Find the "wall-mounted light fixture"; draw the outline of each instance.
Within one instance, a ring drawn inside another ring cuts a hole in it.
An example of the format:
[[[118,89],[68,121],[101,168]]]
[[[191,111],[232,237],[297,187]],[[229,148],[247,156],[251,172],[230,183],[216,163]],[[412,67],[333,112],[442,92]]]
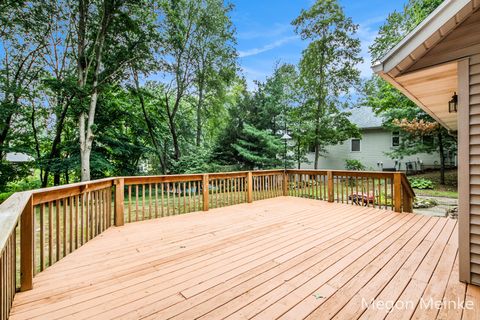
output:
[[[456,112],[457,112],[458,101],[458,97],[456,93],[454,93],[451,100],[449,102],[449,113]]]

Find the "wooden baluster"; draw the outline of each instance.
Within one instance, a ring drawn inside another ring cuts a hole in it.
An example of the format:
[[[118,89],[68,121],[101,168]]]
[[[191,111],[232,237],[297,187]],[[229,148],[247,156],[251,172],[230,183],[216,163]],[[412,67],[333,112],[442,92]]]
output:
[[[146,185],[144,184],[142,184],[142,206],[141,215],[142,213],[141,221],[145,220],[145,216],[146,216],[145,212],[146,202],[145,204],[146,196]]]
[[[358,178],[359,177],[355,176],[355,197],[356,201],[355,199],[356,203],[354,204],[356,204],[360,203],[358,201]]]
[[[139,202],[138,197],[139,189],[139,185],[135,185],[135,217],[136,215],[135,219],[136,223],[139,219]]]
[[[152,195],[151,191],[152,191],[151,185],[149,182],[148,187],[148,219],[152,219]]]
[[[382,205],[381,188],[381,180],[379,177],[377,185],[378,191],[378,200],[377,205],[378,203],[378,208],[380,209],[382,208],[381,203]]]
[[[177,191],[178,207],[178,214],[181,214],[182,206],[182,193],[181,184],[179,181],[177,184]]]
[[[106,230],[109,226],[109,219],[110,221],[108,206],[109,202],[108,201],[108,195],[107,191],[112,191],[109,189],[103,189],[103,200],[104,220],[103,229],[102,231]],[[122,204],[124,205],[124,198],[121,203]],[[123,216],[123,211],[122,214]]]
[[[131,223],[132,221],[132,208],[131,204],[132,200],[132,190],[131,185],[128,185],[128,222]]]
[[[154,190],[155,196],[155,207],[154,205],[155,218],[158,218],[158,183],[155,183],[155,192]]]
[[[100,234],[102,231],[103,216],[102,205],[102,190],[98,190],[97,192],[96,190],[96,206],[97,216],[96,221],[97,219],[96,235]]]
[[[209,209],[209,176],[208,174],[204,174],[203,177],[202,185],[203,195],[203,211],[208,211]]]
[[[81,196],[81,208],[80,217],[81,221],[80,236],[80,246],[84,244],[85,240],[85,212],[86,208],[85,199],[86,195],[84,192]]]
[[[169,216],[170,216],[170,183],[167,183],[167,205],[166,209],[167,209],[166,215]]]
[[[70,254],[73,250],[73,223],[74,225],[73,216],[74,204],[72,195],[71,197],[70,195],[69,202],[70,206],[69,207],[69,252]]]
[[[76,195],[75,198],[75,249],[77,249],[79,245],[79,225],[80,223],[79,218],[79,211],[80,205],[79,203],[80,199],[80,195]]]
[[[188,194],[186,195],[187,197],[188,208],[188,212],[189,212],[193,211],[191,209],[191,182],[189,181],[187,186],[188,188]],[[183,191],[186,192],[186,190]]]
[[[388,210],[389,205],[388,202],[389,197],[388,192],[388,179],[386,178],[384,178],[384,205],[386,210]]]
[[[160,216],[163,217],[165,216],[164,201],[165,200],[164,193],[165,192],[164,183],[161,183],[160,187],[161,197],[161,203]]]
[[[212,203],[213,201],[212,208],[214,203],[215,208],[218,208],[219,206],[219,191],[218,189],[219,179],[216,179],[212,180]]]
[[[60,211],[60,200],[56,200],[55,205],[55,225],[56,235],[55,233],[56,244],[55,248],[56,252],[56,260],[54,261],[58,261],[60,258]]]
[[[184,209],[183,213],[186,213],[186,184],[187,183],[183,182],[183,189],[181,191],[183,194],[183,209]]]
[[[394,192],[394,180],[391,178],[389,179],[390,183],[390,193],[392,201],[391,202],[391,210],[394,210],[395,203]]]
[[[94,205],[95,219],[94,228],[95,226],[94,237],[95,237],[100,233],[101,221],[101,211],[100,199],[101,195],[99,191],[96,191],[94,192],[95,196],[95,201]]]
[[[346,176],[346,195],[347,203],[348,205],[350,200],[350,204],[354,204],[353,203],[350,198],[350,196],[352,191],[350,189],[351,185],[351,178],[350,176]]]
[[[63,253],[62,257],[66,256],[67,250],[67,200],[66,198],[62,200],[63,204],[63,215],[62,219],[63,227],[62,233],[63,239],[62,237],[63,244],[62,242],[63,248]]]
[[[39,225],[40,223],[40,236],[39,240],[40,252],[40,271],[43,271],[45,268],[45,224],[44,220],[45,210],[45,203],[42,203],[40,207],[39,220],[40,220]]]
[[[375,185],[375,177],[373,177],[372,180],[372,184],[373,200],[373,208],[377,207],[376,206],[376,196],[375,192],[376,194]]]

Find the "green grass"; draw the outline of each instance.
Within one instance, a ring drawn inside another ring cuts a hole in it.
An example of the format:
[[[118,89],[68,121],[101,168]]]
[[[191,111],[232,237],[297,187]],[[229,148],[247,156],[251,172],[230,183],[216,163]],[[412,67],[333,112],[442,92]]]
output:
[[[445,177],[445,185],[440,184],[440,171],[432,171],[420,174],[412,175],[407,178],[422,178],[431,180],[433,182],[434,188],[430,190],[413,189],[417,195],[426,196],[443,197],[458,198],[457,179],[457,170],[446,170]]]

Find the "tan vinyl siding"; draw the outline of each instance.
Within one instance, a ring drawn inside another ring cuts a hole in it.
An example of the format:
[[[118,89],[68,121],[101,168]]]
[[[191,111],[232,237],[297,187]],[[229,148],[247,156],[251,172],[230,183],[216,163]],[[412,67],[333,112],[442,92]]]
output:
[[[480,121],[477,120],[480,118],[480,54],[476,54],[471,56],[469,60],[469,90],[470,142],[469,154],[470,158],[470,223],[470,261],[471,281],[476,284],[480,284]]]

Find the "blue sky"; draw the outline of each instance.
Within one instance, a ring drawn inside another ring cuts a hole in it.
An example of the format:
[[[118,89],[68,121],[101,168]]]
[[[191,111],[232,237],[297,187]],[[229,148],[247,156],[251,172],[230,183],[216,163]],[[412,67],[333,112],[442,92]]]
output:
[[[254,87],[253,80],[264,81],[267,76],[271,74],[277,62],[284,63],[297,63],[306,44],[296,37],[290,22],[298,16],[302,8],[306,9],[312,4],[314,0],[231,0],[235,5],[235,9],[231,16],[237,29],[238,47],[240,58],[240,65],[251,89]],[[370,65],[370,58],[368,54],[368,47],[376,36],[378,29],[383,23],[390,12],[402,9],[407,0],[340,0],[346,14],[352,18],[354,22],[360,25],[358,36],[362,43],[362,52],[365,62],[359,66],[363,77],[371,76]]]

